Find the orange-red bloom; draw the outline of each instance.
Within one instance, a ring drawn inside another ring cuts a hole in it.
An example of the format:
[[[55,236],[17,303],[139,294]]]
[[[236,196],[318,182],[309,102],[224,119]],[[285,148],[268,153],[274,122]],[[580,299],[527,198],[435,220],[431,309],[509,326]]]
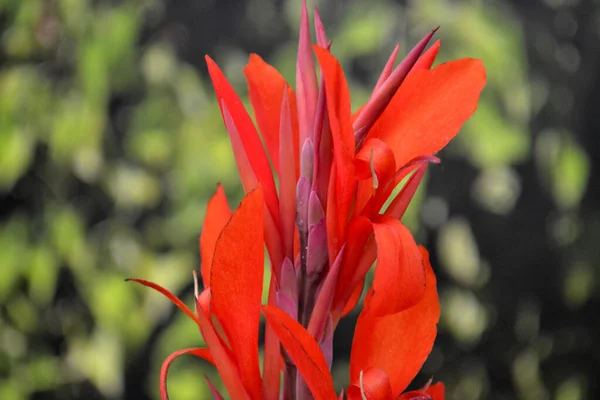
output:
[[[425,262],[426,280],[425,293],[417,304],[400,312],[380,317],[373,315],[370,305],[366,304],[358,320],[354,336],[350,361],[350,375],[351,385],[346,392],[348,399],[357,400],[385,400],[398,398],[405,399],[443,399],[443,385],[437,384],[418,391],[402,393],[413,379],[430,353],[437,331],[436,327],[440,312],[435,276],[430,266],[427,251],[423,248],[419,248]],[[284,312],[272,306],[266,306],[263,310],[268,322],[276,331],[282,344],[298,368],[315,399],[336,399],[331,376],[325,359],[319,346],[311,335],[296,321]]]
[[[439,41],[425,51],[437,28],[429,32],[394,69],[398,48],[394,50],[378,81],[368,102],[352,114],[349,89],[341,65],[332,53],[320,19],[315,9],[316,46],[311,45],[307,8],[303,3],[295,91],[274,68],[254,54],[244,70],[257,127],[220,68],[209,56],[205,57],[243,186],[247,194],[239,209],[231,213],[221,186],[210,202],[200,243],[204,291],[196,295],[196,312],[192,312],[175,296],[151,282],[136,280],[161,291],[197,323],[209,349],[185,349],[166,359],[161,376],[163,399],[166,399],[166,372],[173,359],[183,354],[193,354],[211,361],[217,368],[229,393],[233,399],[278,399],[282,365],[284,370],[283,398],[337,399],[329,370],[331,365],[333,333],[340,319],[355,307],[363,291],[365,275],[376,261],[373,283],[368,289],[356,329],[351,356],[351,384],[346,394],[349,399],[443,399],[443,385],[438,384],[402,394],[432,349],[440,309],[435,282],[426,251],[420,248],[401,220],[429,164],[440,162],[435,155],[454,137],[475,109],[486,78],[481,60],[463,59],[432,67],[439,48]],[[262,308],[266,318],[263,375],[258,372],[258,333],[263,272],[263,242],[267,248],[272,271],[267,307]],[[406,180],[398,194],[390,198],[401,181]],[[321,76],[319,85],[316,64]]]

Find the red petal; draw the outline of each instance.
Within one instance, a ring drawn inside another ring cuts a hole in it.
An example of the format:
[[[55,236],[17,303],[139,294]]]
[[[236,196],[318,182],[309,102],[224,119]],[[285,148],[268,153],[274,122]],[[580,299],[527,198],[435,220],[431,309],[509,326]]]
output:
[[[133,278],[129,278],[125,281],[130,281],[138,283],[151,288],[157,291],[162,294],[166,297],[198,324],[199,324],[199,320],[192,310],[190,309],[176,296],[173,293],[159,285],[149,281],[140,279]]]
[[[196,310],[200,324],[201,331],[202,335],[210,350],[220,376],[231,398],[247,400],[251,398],[241,381],[239,371],[212,325],[210,318],[206,313],[204,309],[208,307],[207,301],[210,301],[210,294],[211,290],[207,288],[200,296],[196,297]]]
[[[356,381],[349,387],[347,392],[348,400],[390,400],[394,398],[389,378],[385,372],[376,368],[370,368],[367,370],[362,372],[362,377],[359,372],[359,379]]]
[[[262,400],[279,400],[281,363],[281,354],[279,341],[271,326],[267,324],[265,327],[264,350],[263,372],[262,383]],[[269,293],[268,304],[272,305],[276,304],[277,287],[274,279],[271,279]]]
[[[253,172],[258,180],[264,188],[265,201],[275,220],[278,222],[278,202],[274,179],[272,174],[270,165],[260,138],[250,117],[245,109],[243,104],[218,66],[210,57],[205,56],[209,72],[224,119],[225,119],[224,104],[231,115],[232,120],[239,135],[242,144]]]
[[[421,55],[413,67],[409,74],[410,75],[420,70],[426,70],[430,69],[437,56],[440,46],[440,40],[437,40],[430,48]]]
[[[370,368],[378,368],[382,370],[389,376],[394,396],[399,395],[408,385],[415,376],[431,351],[437,332],[436,326],[440,315],[440,307],[437,293],[435,276],[431,268],[426,250],[421,248],[423,258],[426,271],[426,288],[424,296],[418,304],[413,307],[398,313],[379,318],[375,318],[370,312],[368,308],[363,310],[358,320],[352,346],[350,369],[352,383],[358,379],[360,371]]]
[[[254,111],[257,123],[266,146],[272,163],[275,168],[279,169],[280,117],[284,88],[289,87],[285,80],[275,68],[268,64],[259,56],[251,53],[248,65],[243,69],[248,85],[249,95]],[[298,133],[295,92],[291,89],[286,89],[292,117],[292,135],[290,139],[294,146],[293,156],[297,159],[298,149]]]
[[[485,70],[480,60],[470,59],[463,59],[439,65],[434,70],[422,70],[408,76],[400,87],[383,113],[369,133],[369,137],[377,137],[384,141],[394,150],[396,165],[401,166],[417,156],[433,154],[442,149],[458,132],[463,124],[476,109],[480,93],[485,83]]]
[[[379,210],[367,210],[363,208],[369,203],[369,199],[377,194],[387,191],[387,187],[396,172],[396,166],[393,152],[386,143],[378,139],[368,139],[361,148],[354,160],[357,178],[362,180],[358,185],[355,204],[355,215],[366,215],[377,214]]]
[[[445,394],[445,389],[444,384],[440,382],[425,388],[413,391],[403,393],[397,400],[444,400]]]
[[[211,275],[211,310],[222,325],[237,361],[241,379],[246,389],[256,398],[260,397],[261,383],[258,362],[258,341],[261,297],[263,285],[264,259],[263,221],[264,207],[262,191],[260,186],[244,198],[239,208],[235,211],[219,237],[216,244]]]
[[[295,320],[278,308],[270,306],[264,306],[263,312],[270,327],[271,326],[278,336],[281,343],[295,364],[310,390],[313,396],[316,400],[327,399],[335,400],[337,397],[335,393],[332,378],[327,364],[319,345],[311,335]]]
[[[215,193],[208,203],[207,210],[200,239],[201,267],[202,280],[205,288],[210,286],[210,273],[215,246],[217,239],[219,235],[231,216],[231,212],[222,185],[219,184]]]
[[[371,221],[364,217],[356,217],[350,221],[345,238],[346,245],[345,248],[344,260],[339,275],[332,306],[332,312],[335,324],[339,319],[343,311],[352,295],[356,291],[355,287],[359,284],[370,267],[374,259],[362,270],[358,270],[357,267],[360,263],[361,258],[365,253],[365,245],[372,235],[372,228]]]
[[[327,223],[329,233],[330,253],[330,260],[333,261],[342,245],[355,188],[353,159],[355,150],[354,136],[351,123],[350,95],[347,83],[342,69],[339,63],[331,53],[325,49],[315,46],[314,48],[322,71],[324,83],[326,87],[326,94],[329,119],[333,141],[334,153],[335,177],[332,170],[330,185],[334,184],[335,198],[329,198],[327,214],[328,218]],[[333,192],[330,188],[329,193]]]
[[[427,391],[427,394],[431,395],[432,400],[444,400],[445,396],[445,387],[443,383],[440,382],[430,386]]]
[[[209,348],[188,348],[186,349],[180,350],[173,353],[166,358],[161,367],[160,376],[160,391],[162,400],[168,400],[169,398],[167,388],[167,380],[168,370],[173,361],[177,358],[183,355],[187,354],[191,354],[201,358],[214,364],[214,361],[210,352]]]
[[[423,178],[427,169],[428,164],[422,164],[408,180],[398,195],[390,204],[386,210],[385,215],[399,220],[403,217]]]
[[[312,138],[313,134],[314,124],[318,95],[318,86],[313,56],[311,49],[311,41],[306,0],[303,0],[298,52],[296,71],[296,78],[297,102],[299,122],[299,144],[302,145],[307,138]]]
[[[279,172],[279,200],[281,225],[280,230],[283,241],[283,249],[286,257],[293,259],[293,248],[296,214],[296,163],[297,153],[294,146],[298,142],[293,140],[290,107],[287,97],[281,96],[282,100],[280,107],[280,124],[279,133],[280,137],[279,160],[278,168]]]
[[[204,375],[205,380],[213,397],[213,400],[224,400],[223,396],[220,394],[214,385],[206,375]]]
[[[399,220],[382,216],[373,222],[373,226],[377,248],[377,263],[372,287],[374,294],[370,304],[370,312],[376,316],[396,313],[417,304],[425,293],[425,274],[421,254],[410,232]]]
[[[350,313],[356,306],[362,294],[364,286],[364,279],[359,282],[359,283],[354,289],[352,293],[350,298],[346,304],[343,310],[341,315],[342,317]]]

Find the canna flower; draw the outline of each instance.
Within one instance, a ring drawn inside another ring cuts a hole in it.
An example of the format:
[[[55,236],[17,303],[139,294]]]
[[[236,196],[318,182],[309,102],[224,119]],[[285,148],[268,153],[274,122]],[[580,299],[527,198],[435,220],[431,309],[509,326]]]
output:
[[[390,399],[415,400],[444,400],[444,384],[427,385],[421,390],[402,393],[413,379],[430,352],[436,336],[436,326],[440,313],[435,276],[430,265],[427,251],[421,247],[420,251],[423,257],[426,276],[426,287],[424,295],[416,305],[398,313],[376,318],[372,313],[368,304],[364,307],[358,320],[353,340],[350,361],[350,375],[351,383],[346,392],[348,400],[386,400]],[[337,399],[328,365],[318,344],[311,335],[295,320],[281,310],[267,305],[263,310],[268,323],[277,333],[283,346],[298,368],[315,399]]]
[[[161,370],[161,396],[167,400],[166,377],[170,363],[181,354],[194,354],[215,364],[232,399],[278,399],[281,385],[283,399],[337,399],[330,374],[333,334],[340,319],[354,308],[366,288],[366,294],[355,332],[351,356],[349,399],[443,399],[443,384],[427,385],[419,391],[403,393],[431,351],[437,330],[439,304],[435,281],[426,250],[420,248],[401,220],[429,164],[440,162],[436,155],[457,133],[476,108],[485,80],[485,70],[480,60],[465,58],[432,67],[440,46],[439,40],[426,50],[437,28],[425,36],[394,69],[398,46],[391,55],[367,103],[352,113],[349,89],[341,65],[332,53],[318,11],[314,15],[316,44],[311,45],[307,7],[303,2],[296,74],[295,91],[275,69],[253,53],[244,71],[256,124],[217,64],[206,55],[207,65],[246,196],[237,211],[231,212],[221,186],[210,201],[200,242],[202,293],[196,284],[195,313],[164,288],[145,280],[133,280],[162,292],[195,321],[209,348],[203,349],[183,349],[168,357]],[[267,305],[261,309],[266,319],[262,376],[258,365],[258,333],[263,273],[263,244],[267,249],[271,273]],[[376,262],[372,287],[364,288],[365,275]],[[212,384],[208,382],[215,398],[221,398]],[[392,193],[404,181],[398,194]]]
[[[433,30],[420,41],[397,67],[393,68],[398,51],[397,46],[384,68],[368,102],[352,114],[348,87],[341,65],[332,54],[319,14],[315,9],[315,25],[317,44],[311,46],[307,8],[303,1],[295,92],[276,70],[256,55],[251,55],[244,72],[258,130],[241,101],[215,62],[207,56],[208,69],[231,143],[243,186],[248,192],[261,183],[265,193],[265,239],[274,277],[272,303],[284,309],[304,326],[319,341],[323,341],[343,316],[353,309],[363,292],[364,276],[376,260],[374,283],[368,290],[373,315],[382,316],[397,313],[418,303],[425,292],[425,275],[422,256],[410,232],[400,221],[424,174],[428,163],[439,161],[435,156],[457,133],[476,108],[480,93],[485,83],[485,71],[481,61],[467,58],[442,64],[431,69],[440,45],[439,41],[424,51],[437,29]],[[407,182],[397,196],[390,198],[395,188],[408,176]],[[315,58],[320,67],[321,85],[318,84]]]

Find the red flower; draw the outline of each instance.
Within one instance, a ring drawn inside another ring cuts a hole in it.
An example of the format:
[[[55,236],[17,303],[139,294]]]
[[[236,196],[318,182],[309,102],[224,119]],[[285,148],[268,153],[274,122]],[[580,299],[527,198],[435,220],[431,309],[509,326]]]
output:
[[[352,114],[348,86],[341,66],[332,54],[320,18],[315,9],[317,45],[311,46],[307,8],[303,3],[295,92],[275,69],[253,54],[244,70],[258,130],[243,104],[215,62],[205,57],[244,189],[248,194],[239,209],[231,214],[221,187],[210,201],[200,245],[204,291],[196,296],[195,314],[167,290],[149,282],[137,280],[162,292],[196,321],[210,349],[188,349],[176,353],[165,362],[162,372],[162,394],[166,399],[166,371],[174,358],[188,352],[214,362],[232,399],[278,399],[283,354],[284,371],[283,397],[306,398],[335,398],[330,372],[333,333],[341,317],[354,308],[363,290],[364,276],[376,260],[375,274],[359,318],[352,349],[350,398],[386,399],[398,397],[414,377],[432,348],[440,309],[434,279],[425,249],[419,249],[408,229],[400,221],[430,162],[440,162],[434,155],[451,140],[474,111],[485,81],[485,71],[480,60],[462,59],[431,68],[439,49],[439,41],[424,52],[436,29],[427,34],[394,69],[397,47],[389,59],[368,102]],[[268,305],[263,310],[268,322],[265,332],[263,377],[258,372],[258,331],[263,271],[263,240],[267,247],[272,271]],[[439,398],[444,387],[436,385],[402,395],[401,399]],[[393,199],[389,197],[405,177],[407,182]],[[313,52],[320,67],[321,86],[318,82]]]
[[[399,398],[405,400],[443,399],[443,384],[437,384],[418,391],[402,393],[413,379],[430,353],[437,332],[436,327],[440,313],[435,276],[429,263],[427,251],[423,248],[419,248],[424,260],[426,275],[426,286],[425,293],[417,304],[400,312],[380,317],[373,315],[371,307],[367,304],[359,316],[353,340],[350,361],[350,373],[351,385],[346,392],[348,399],[365,400],[383,400]],[[265,306],[263,310],[269,324],[276,332],[283,346],[297,367],[315,399],[336,399],[329,368],[319,346],[310,333],[286,313],[272,306]]]

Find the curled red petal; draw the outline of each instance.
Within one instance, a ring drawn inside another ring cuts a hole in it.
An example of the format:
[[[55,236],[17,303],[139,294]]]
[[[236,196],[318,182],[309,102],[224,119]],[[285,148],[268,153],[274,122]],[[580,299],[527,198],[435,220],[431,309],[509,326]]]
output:
[[[231,216],[231,211],[229,207],[222,184],[219,184],[215,193],[208,203],[207,210],[200,238],[201,270],[202,278],[205,288],[210,284],[210,269],[212,264],[212,260],[216,242],[219,235]]]
[[[299,372],[304,379],[315,400],[333,400],[337,398],[327,363],[319,345],[311,335],[295,320],[278,308],[270,306],[263,306],[263,312],[269,326],[271,326],[279,338],[281,344],[285,349],[295,364]]]
[[[440,308],[435,276],[429,262],[427,251],[421,248],[426,274],[426,288],[425,293],[420,302],[414,306],[398,313],[378,318],[372,315],[367,308],[363,309],[357,323],[352,348],[350,366],[351,381],[355,382],[359,377],[360,372],[372,368],[378,368],[382,370],[388,375],[392,388],[393,395],[397,396],[405,389],[415,376],[431,351],[437,332],[437,324],[440,313]]]
[[[365,371],[360,371],[358,381],[356,381],[349,387],[347,392],[348,400],[390,400],[394,398],[389,378],[385,372],[377,368],[370,368]]]
[[[153,282],[141,279],[133,278],[129,278],[125,281],[130,281],[138,283],[151,288],[157,291],[165,296],[187,315],[199,325],[199,321],[197,317],[190,308],[171,292],[163,287]]]
[[[225,332],[233,353],[236,357],[241,379],[246,389],[256,398],[260,397],[261,383],[258,362],[258,341],[261,297],[263,285],[264,259],[263,219],[264,211],[264,201],[261,187],[259,186],[242,200],[240,207],[235,211],[219,237],[216,244],[210,281],[211,293],[211,310],[220,322]]]
[[[188,354],[194,355],[207,361],[214,364],[214,361],[210,352],[209,348],[189,348],[185,349],[179,350],[173,353],[166,358],[161,367],[160,376],[160,391],[162,400],[169,400],[167,388],[167,380],[168,370],[173,361],[179,357],[183,355]]]

